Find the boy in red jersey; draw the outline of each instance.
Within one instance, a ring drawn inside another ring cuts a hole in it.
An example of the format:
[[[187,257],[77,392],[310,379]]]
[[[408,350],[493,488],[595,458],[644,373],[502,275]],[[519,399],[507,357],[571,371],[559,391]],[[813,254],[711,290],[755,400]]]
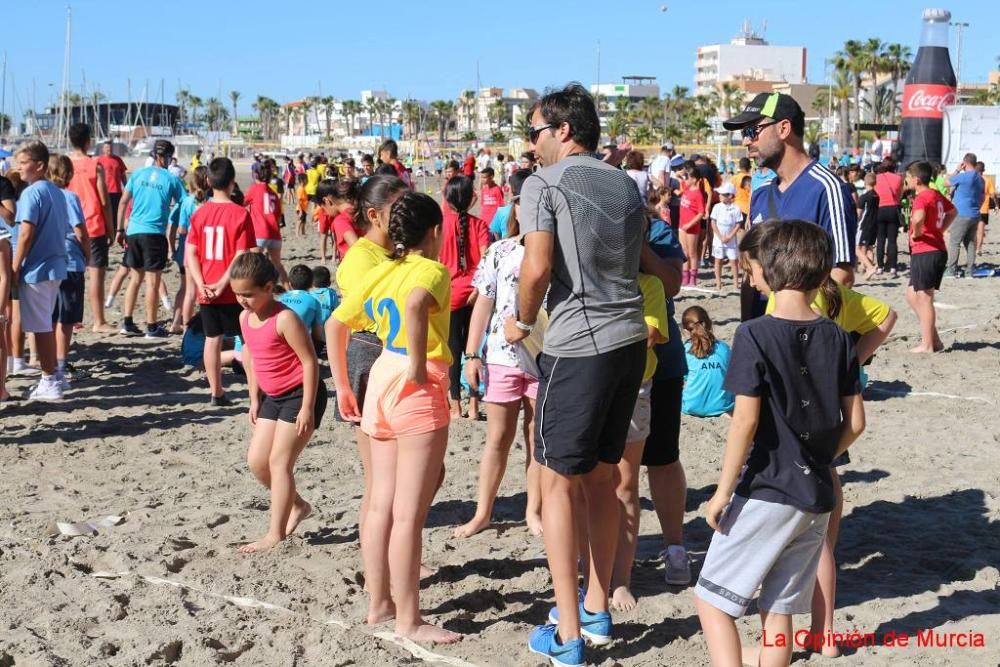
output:
[[[208,180],[213,192],[212,198],[200,207],[192,217],[185,250],[185,265],[194,283],[206,339],[203,358],[211,392],[211,405],[217,407],[231,404],[223,393],[221,373],[222,335],[234,337],[240,335],[239,317],[242,310],[229,284],[230,267],[237,256],[245,252],[257,250],[253,224],[247,209],[231,201],[230,195],[235,185],[235,169],[229,158],[215,158],[209,164]]]
[[[943,346],[936,329],[936,316],[934,306],[934,293],[940,286],[947,263],[947,247],[943,235],[956,217],[956,210],[950,201],[935,190],[928,186],[935,172],[930,164],[922,161],[911,164],[907,170],[907,187],[917,191],[912,206],[910,233],[911,256],[910,279],[906,295],[907,301],[918,317],[921,330],[921,343],[910,351],[916,353],[928,353],[941,351]]]

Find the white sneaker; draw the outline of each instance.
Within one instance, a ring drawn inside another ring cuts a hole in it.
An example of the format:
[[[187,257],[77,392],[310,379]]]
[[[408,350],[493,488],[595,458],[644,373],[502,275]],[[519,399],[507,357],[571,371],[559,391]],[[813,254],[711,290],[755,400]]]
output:
[[[662,554],[665,564],[665,580],[668,585],[674,585],[681,586],[690,584],[691,580],[691,572],[689,559],[685,548],[680,545],[670,545]]]
[[[164,309],[168,312],[172,311],[172,305],[170,299],[165,296],[161,298],[161,304]]]
[[[112,306],[114,302],[114,297],[108,296],[110,297],[107,297],[104,303],[104,308],[109,310]]]
[[[30,401],[58,401],[63,399],[63,392],[56,377],[54,376],[43,376],[38,384],[33,387],[28,397]]]
[[[15,359],[13,363],[12,368],[9,375],[13,377],[32,377],[41,375],[41,371],[39,368],[28,365],[22,360]]]
[[[71,385],[70,380],[63,371],[57,371],[56,376],[56,382],[61,392],[65,393],[71,389]]]

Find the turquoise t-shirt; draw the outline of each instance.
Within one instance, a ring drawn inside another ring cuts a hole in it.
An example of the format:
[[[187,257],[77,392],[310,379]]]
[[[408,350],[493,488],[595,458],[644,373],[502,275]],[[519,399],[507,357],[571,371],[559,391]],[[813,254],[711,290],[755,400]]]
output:
[[[324,322],[319,301],[307,291],[293,289],[280,294],[277,300],[293,311],[305,325],[311,335],[314,326],[322,327]]]
[[[724,390],[723,385],[731,354],[731,349],[725,342],[717,341],[711,354],[703,358],[696,357],[690,351],[691,344],[689,340],[684,346],[688,369],[682,396],[682,413],[695,416],[707,417],[720,415],[733,409],[735,400],[733,394]]]
[[[189,194],[184,197],[179,204],[177,204],[171,209],[170,216],[170,224],[177,227],[177,234],[176,251],[174,257],[174,261],[180,265],[183,265],[185,252],[186,238],[190,225],[191,218],[199,205],[194,196]]]
[[[509,218],[514,205],[512,203],[497,209],[488,229],[495,240],[506,238]]]
[[[181,202],[186,193],[183,185],[180,179],[165,169],[154,166],[138,169],[128,181],[125,189],[133,198],[132,209],[128,219],[127,235],[143,234],[165,234],[168,223],[171,204]]]
[[[61,189],[49,180],[39,180],[27,187],[18,200],[16,208],[16,222],[12,231],[12,252],[16,251],[16,243],[21,224],[30,223],[35,227],[33,241],[20,269],[20,281],[30,285],[52,280],[64,280],[67,276],[67,257],[65,244],[66,232],[69,227],[67,200]]]
[[[317,300],[320,306],[322,323],[325,323],[332,313],[340,303],[340,299],[336,291],[329,287],[323,287],[319,288],[313,288],[308,293]]]

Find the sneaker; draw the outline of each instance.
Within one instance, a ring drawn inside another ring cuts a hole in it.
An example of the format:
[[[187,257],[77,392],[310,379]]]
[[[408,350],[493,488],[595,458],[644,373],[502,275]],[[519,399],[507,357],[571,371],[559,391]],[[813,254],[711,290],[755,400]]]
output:
[[[16,359],[9,373],[10,377],[33,377],[40,376],[41,372],[40,368],[25,364],[22,359],[19,363]]]
[[[164,309],[168,312],[172,311],[172,305],[169,297],[163,296],[165,297],[161,297],[161,304]]]
[[[691,580],[691,572],[689,559],[685,548],[680,545],[671,545],[661,553],[665,563],[665,580],[668,585],[674,585],[681,586],[690,584]]]
[[[232,405],[232,402],[224,394],[219,396],[212,396],[210,400],[210,407],[227,407]]]
[[[586,664],[584,657],[584,643],[581,637],[559,645],[556,633],[557,625],[543,625],[535,628],[530,636],[528,644],[529,650],[533,653],[545,656],[549,659],[550,664],[559,667],[582,667]]]
[[[55,376],[43,376],[37,385],[33,386],[28,397],[30,401],[55,401],[62,400],[63,396],[63,392]]]
[[[586,610],[583,605],[583,595],[581,591],[578,608],[580,617],[581,635],[595,646],[602,646],[611,643],[612,639],[613,623],[609,612],[605,611],[592,613]],[[559,620],[558,608],[552,607],[547,620],[550,624],[557,625]]]
[[[60,371],[57,371],[56,376],[56,382],[61,392],[65,393],[71,389],[71,384],[69,379],[66,374]]]
[[[123,335],[133,337],[142,336],[143,332],[133,323],[125,323],[122,327],[119,333]]]
[[[112,306],[114,302],[114,297],[107,297],[104,303],[104,308],[109,310]]]
[[[149,339],[160,339],[169,337],[169,332],[161,326],[158,325],[152,329],[147,329],[144,335],[144,338]]]

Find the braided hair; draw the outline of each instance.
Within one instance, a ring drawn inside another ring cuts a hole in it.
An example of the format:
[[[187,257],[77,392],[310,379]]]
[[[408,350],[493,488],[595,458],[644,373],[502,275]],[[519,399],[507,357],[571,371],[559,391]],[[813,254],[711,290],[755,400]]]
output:
[[[393,204],[390,210],[388,236],[393,245],[392,259],[403,259],[409,250],[420,245],[432,229],[442,224],[442,216],[441,209],[433,198],[426,194],[407,190]]]
[[[468,210],[471,206],[474,194],[473,180],[463,175],[456,175],[448,181],[445,190],[445,198],[447,202],[458,214],[459,225],[458,236],[458,262],[459,270],[463,272],[467,271],[467,255],[469,214]]]

